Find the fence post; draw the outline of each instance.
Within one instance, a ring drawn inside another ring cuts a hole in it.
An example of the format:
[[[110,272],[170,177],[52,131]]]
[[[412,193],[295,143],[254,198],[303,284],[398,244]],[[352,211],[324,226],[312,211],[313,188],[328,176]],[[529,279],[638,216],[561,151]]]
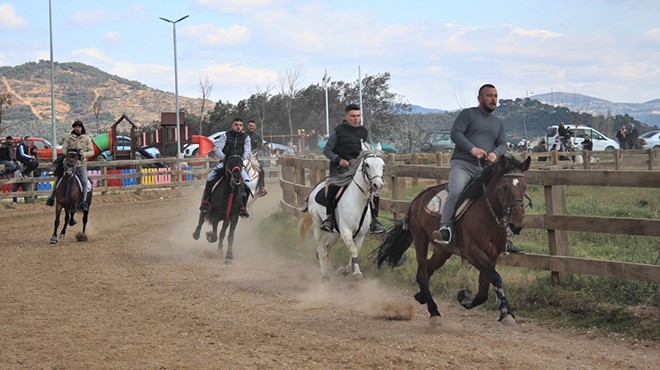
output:
[[[296,163],[294,168],[295,172],[295,183],[299,185],[306,185],[306,181],[305,176],[306,169],[303,167],[301,162],[304,161],[300,158],[295,158]],[[295,193],[296,204],[295,202],[296,207],[301,207],[305,203],[305,199],[306,195]]]
[[[411,165],[415,166],[418,165],[419,165],[419,157],[417,153],[412,153],[411,158]],[[416,173],[415,173],[412,179],[412,186],[417,186],[418,184],[418,177]]]
[[[544,192],[546,207],[546,219],[554,215],[563,215],[567,213],[565,187],[564,185],[554,186],[544,186]],[[548,228],[547,231],[549,247],[549,254],[552,256],[570,256],[568,231]],[[556,284],[562,284],[569,281],[572,276],[568,273],[551,270],[552,278]]]
[[[614,158],[615,166],[615,170],[619,170],[621,165],[621,150],[619,149],[615,149],[614,152]]]
[[[281,175],[282,179],[288,182],[295,182],[294,168],[289,165],[290,158],[280,158],[278,161],[281,167]],[[282,188],[282,198],[284,202],[290,205],[295,205],[295,193],[286,188]]]
[[[392,201],[407,201],[406,190],[406,182],[405,177],[397,176],[388,176],[392,189]],[[405,215],[406,211],[398,212],[395,206],[390,208],[395,210],[392,211],[393,220],[398,221],[402,220]]]

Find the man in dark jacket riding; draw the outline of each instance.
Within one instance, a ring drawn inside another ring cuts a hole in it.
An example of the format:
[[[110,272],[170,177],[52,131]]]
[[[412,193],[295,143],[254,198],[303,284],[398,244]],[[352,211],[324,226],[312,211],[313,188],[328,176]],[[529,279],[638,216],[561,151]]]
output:
[[[212,188],[216,180],[224,176],[224,160],[231,155],[240,155],[244,161],[249,158],[251,151],[250,137],[243,131],[243,122],[241,118],[234,118],[232,124],[231,129],[222,134],[215,143],[214,152],[220,161],[213,170],[209,173],[203,194],[200,209],[202,213],[208,212],[210,208],[210,204],[209,200]],[[244,168],[242,174],[244,181],[245,189],[242,201],[242,207],[240,210],[240,216],[245,218],[249,217],[247,210],[247,201],[250,193],[249,182]]]
[[[346,108],[344,122],[336,127],[329,137],[322,153],[330,159],[330,176],[344,173],[349,170],[352,160],[358,157],[361,150],[361,141],[368,141],[368,131],[364,126],[360,125],[361,121],[361,116],[360,107],[355,104],[349,104]],[[339,187],[329,184],[326,195],[327,199],[326,211],[327,217],[321,225],[321,230],[331,232],[336,228],[334,217],[335,200]],[[372,219],[370,230],[373,233],[383,233],[385,230],[378,220],[378,215],[379,197],[373,197],[373,208],[371,209]]]

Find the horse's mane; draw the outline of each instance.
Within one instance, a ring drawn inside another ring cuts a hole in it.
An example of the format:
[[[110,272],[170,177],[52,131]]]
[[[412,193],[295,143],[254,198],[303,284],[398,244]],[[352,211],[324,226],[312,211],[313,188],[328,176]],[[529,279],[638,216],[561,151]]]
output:
[[[371,148],[373,149],[366,149],[360,152],[359,156],[355,160],[347,172],[333,176],[329,177],[328,181],[330,185],[343,186],[348,185],[352,180],[360,165],[363,159],[367,157],[374,156],[382,158],[384,153],[380,150]]]
[[[473,181],[471,181],[464,191],[463,196],[467,198],[475,199],[482,195],[485,184],[486,185],[495,177],[498,179],[502,177],[505,173],[509,173],[522,163],[519,160],[510,155],[502,155],[497,162],[485,166],[480,175],[476,177]],[[500,166],[505,162],[504,167]]]

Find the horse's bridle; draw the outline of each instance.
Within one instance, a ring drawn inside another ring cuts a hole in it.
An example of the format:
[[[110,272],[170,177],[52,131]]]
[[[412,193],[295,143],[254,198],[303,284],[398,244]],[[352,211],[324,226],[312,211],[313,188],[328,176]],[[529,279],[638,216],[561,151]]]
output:
[[[75,173],[80,166],[81,162],[78,158],[74,161],[73,165],[69,165],[68,161],[69,157],[69,155],[67,155],[63,160],[63,161],[62,165],[64,169],[64,173],[71,175],[75,174]]]
[[[522,181],[519,180],[524,177],[524,173],[513,172],[502,175],[505,178],[511,178],[511,186],[509,192],[509,202],[505,201],[502,187],[500,182],[498,181],[496,192],[500,203],[504,206],[501,218],[497,216],[490,201],[486,195],[486,191],[485,184],[482,184],[485,198],[490,212],[499,226],[503,227],[507,227],[510,219],[511,212],[514,207],[521,207],[521,210],[524,214],[524,210],[527,206],[532,207],[532,203],[531,198],[525,194],[522,188]],[[511,200],[514,187],[520,187],[520,193],[528,200],[528,204],[526,206],[522,197]]]
[[[353,181],[362,193],[371,197],[380,195],[380,191],[374,188],[373,184],[373,180],[380,178],[382,181],[384,176],[380,175],[371,176],[366,169],[369,167],[365,160],[368,158],[381,158],[376,155],[370,155],[365,157],[362,161],[360,170],[361,170],[364,181],[371,186],[369,190],[364,190],[353,178]]]

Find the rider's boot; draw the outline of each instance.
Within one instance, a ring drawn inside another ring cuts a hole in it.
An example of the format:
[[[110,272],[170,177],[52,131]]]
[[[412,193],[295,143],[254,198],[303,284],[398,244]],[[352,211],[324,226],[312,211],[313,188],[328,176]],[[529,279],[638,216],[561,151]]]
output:
[[[49,206],[53,206],[54,204],[55,195],[56,191],[56,187],[59,180],[59,178],[58,178],[54,181],[53,185],[52,190],[49,196],[46,201],[46,205]]]
[[[245,218],[249,218],[250,216],[247,210],[247,207],[249,196],[251,192],[249,187],[245,183],[245,187],[242,199],[242,206],[239,212],[240,217]]]
[[[385,229],[379,221],[378,219],[379,207],[379,197],[374,197],[373,200],[373,207],[371,208],[372,222],[370,226],[370,232],[374,234],[380,234],[385,232],[386,230]]]
[[[336,226],[333,214],[334,212],[335,200],[338,189],[339,188],[335,186],[331,185],[328,188],[326,195],[327,200],[326,207],[326,212],[327,218],[323,222],[320,228],[322,231],[331,232],[335,230]]]
[[[207,213],[210,209],[210,203],[208,198],[209,198],[214,181],[206,181],[205,186],[202,197],[201,204],[199,210],[203,213]]]
[[[84,212],[89,210],[89,206],[87,202],[86,203],[87,193],[87,180],[85,179],[80,179],[83,184],[82,188],[82,192],[80,195],[80,201],[78,206],[79,210],[80,210]]]

